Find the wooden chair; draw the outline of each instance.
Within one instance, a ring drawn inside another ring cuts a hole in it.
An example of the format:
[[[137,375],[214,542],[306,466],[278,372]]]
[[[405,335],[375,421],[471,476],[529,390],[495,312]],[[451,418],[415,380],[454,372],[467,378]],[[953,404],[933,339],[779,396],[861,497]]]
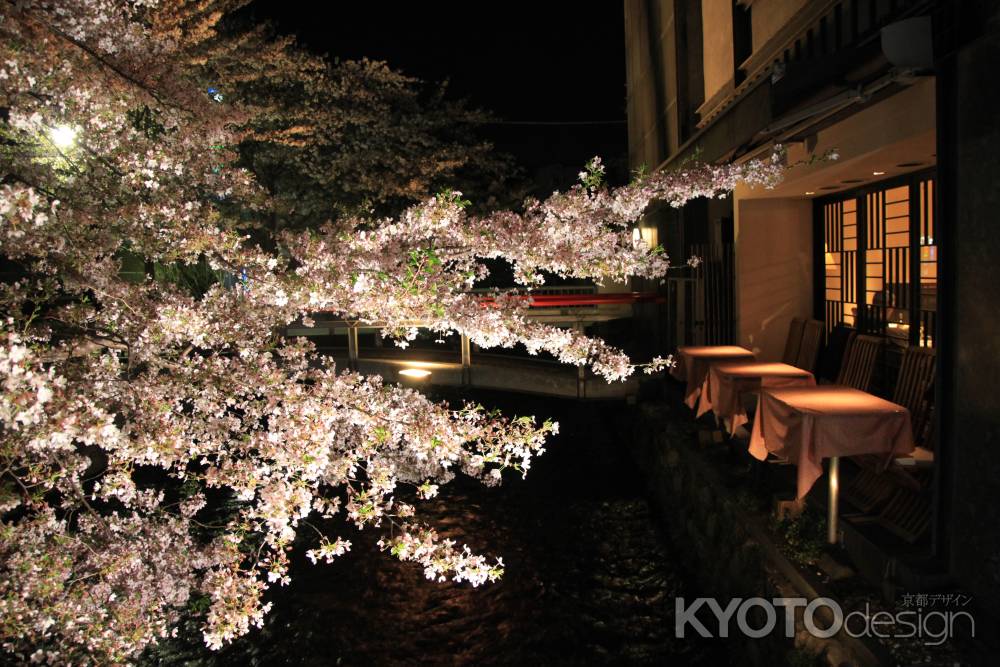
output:
[[[813,372],[815,369],[823,334],[823,324],[817,320],[810,319],[804,322],[802,338],[796,361],[794,365],[801,369]]]
[[[933,402],[933,383],[928,389],[928,396],[925,400],[926,410],[924,414],[924,423],[919,433],[915,433],[915,438],[927,449],[933,452],[935,447],[938,425],[938,417],[936,407]]]
[[[883,343],[883,338],[867,335],[857,335],[852,341],[847,351],[835,384],[847,386],[864,391],[868,391],[874,371],[876,359]]]
[[[936,356],[933,348],[910,346],[904,354],[892,400],[910,411],[912,430],[919,444],[923,444],[923,436],[926,434],[931,411],[931,401],[927,398],[932,397],[931,390],[934,381]]]
[[[803,318],[794,317],[791,320],[784,350],[782,357],[782,362],[791,365],[796,365],[802,341],[805,322]]]
[[[850,457],[860,468],[851,483],[844,488],[843,497],[850,504],[867,513],[872,511],[887,501],[893,489],[886,475],[880,473],[880,465],[870,465],[870,457]],[[864,391],[869,388],[874,370],[876,358],[883,342],[881,338],[867,335],[857,335],[852,338],[845,352],[836,383]]]
[[[849,517],[848,520],[858,524],[868,524],[873,523],[887,530],[910,544],[914,544],[923,538],[929,531],[932,517],[930,502],[927,492],[920,492],[905,488],[898,488],[892,494],[890,499],[883,509],[875,516],[863,516]]]
[[[862,461],[854,461],[859,467],[849,484],[842,490],[842,497],[849,504],[864,514],[868,514],[886,502],[892,493],[894,486],[888,482],[887,476],[878,472]]]
[[[904,354],[892,400],[910,411],[912,429],[917,445],[924,444],[926,435],[930,434],[931,406],[929,399],[935,371],[935,353],[933,349],[910,346]],[[923,485],[917,475],[894,463],[884,470],[884,459],[876,456],[856,456],[851,459],[861,468],[843,494],[848,502],[864,512],[870,512],[887,500],[894,490],[904,489],[918,493]],[[919,462],[920,457],[913,457],[913,467],[924,465]]]
[[[849,348],[857,334],[855,329],[841,322],[832,328],[827,338],[827,343],[822,351],[816,380],[831,382],[835,381],[846,359]]]

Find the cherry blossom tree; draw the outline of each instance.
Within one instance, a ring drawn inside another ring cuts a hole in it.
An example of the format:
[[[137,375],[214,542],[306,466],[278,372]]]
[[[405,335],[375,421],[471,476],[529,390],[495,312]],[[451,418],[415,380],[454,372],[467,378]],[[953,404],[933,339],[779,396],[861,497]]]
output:
[[[298,47],[292,37],[275,37],[270,26],[253,21],[252,13],[243,8],[250,0],[175,0],[147,13],[154,37],[175,41],[177,50],[213,98],[239,104],[248,115],[238,128],[244,130],[239,149],[241,161],[273,197],[268,229],[298,228],[355,214],[393,215],[445,187],[458,188],[482,201],[503,197],[514,171],[511,160],[497,153],[475,133],[491,116],[447,97],[445,84],[429,85],[395,71],[382,62],[329,60]]]
[[[340,515],[356,526],[382,531],[384,551],[420,566],[429,578],[483,583],[501,576],[504,564],[442,539],[419,521],[416,506],[459,473],[493,486],[510,474],[524,474],[558,425],[528,417],[503,418],[473,404],[458,408],[434,403],[413,390],[337,368],[307,342],[280,336],[287,323],[321,310],[381,326],[402,345],[419,327],[466,334],[480,347],[524,345],[618,381],[638,368],[624,354],[597,339],[528,320],[523,299],[498,292],[488,306],[468,292],[487,272],[484,260],[505,259],[524,288],[539,284],[547,273],[600,280],[663,276],[670,265],[663,251],[632,240],[632,227],[653,199],[679,206],[693,197],[723,195],[739,181],[769,187],[781,176],[781,156],[727,166],[690,165],[682,170],[652,174],[618,189],[602,185],[600,161],[589,163],[578,186],[517,210],[474,214],[459,191],[427,198],[392,219],[355,218],[314,229],[280,231],[267,249],[252,242],[245,230],[273,214],[274,199],[241,164],[240,145],[257,131],[250,121],[260,109],[207,94],[204,67],[187,48],[205,35],[171,33],[168,12],[153,0],[29,0],[4,3],[0,23],[0,209],[5,278],[0,287],[0,513],[0,640],[8,654],[41,662],[121,662],[172,632],[185,607],[204,601],[206,644],[216,648],[263,622],[268,587],[288,583],[289,553],[298,534],[315,528],[313,518]],[[167,283],[125,281],[119,273],[125,252],[153,262],[205,263],[235,279],[196,296]],[[352,547],[342,536],[322,533],[308,558],[328,563]],[[213,4],[206,0],[204,30],[211,32]],[[666,362],[658,358],[644,368],[653,372]]]

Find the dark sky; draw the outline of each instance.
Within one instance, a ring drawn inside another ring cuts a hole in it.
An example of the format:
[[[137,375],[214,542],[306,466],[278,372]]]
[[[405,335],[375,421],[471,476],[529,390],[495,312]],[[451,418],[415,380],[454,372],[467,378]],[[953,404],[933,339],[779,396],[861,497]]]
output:
[[[624,33],[622,3],[608,0],[592,3],[540,0],[532,2],[325,2],[325,16],[315,10],[321,5],[290,0],[257,0],[251,8],[256,16],[273,20],[281,33],[294,33],[307,48],[343,58],[367,58],[386,61],[397,70],[430,81],[450,80],[451,97],[468,99],[473,106],[489,110],[506,121],[622,121],[611,125],[499,125],[486,129],[487,137],[531,171],[548,164],[563,164],[575,170],[597,153],[607,161],[622,160],[626,152]]]

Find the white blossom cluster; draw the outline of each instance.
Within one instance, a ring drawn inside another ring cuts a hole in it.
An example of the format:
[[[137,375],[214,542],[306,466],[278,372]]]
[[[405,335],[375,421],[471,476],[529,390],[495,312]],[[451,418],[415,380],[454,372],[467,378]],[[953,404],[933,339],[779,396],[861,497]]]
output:
[[[18,266],[18,278],[0,285],[0,640],[8,656],[38,662],[92,664],[124,662],[172,631],[183,612],[203,612],[205,643],[215,649],[264,622],[269,587],[288,584],[289,553],[297,541],[313,538],[314,519],[340,515],[357,527],[385,531],[382,549],[421,566],[429,578],[483,584],[501,577],[504,564],[442,539],[414,519],[419,504],[460,473],[497,485],[506,469],[525,474],[558,425],[530,417],[504,418],[472,404],[453,410],[412,390],[337,368],[305,341],[283,339],[275,333],[294,319],[327,310],[360,322],[380,322],[403,344],[414,337],[416,322],[437,332],[460,331],[481,347],[524,345],[618,381],[640,366],[652,374],[672,363],[660,358],[638,366],[599,339],[530,321],[524,294],[498,293],[486,301],[468,290],[487,275],[486,258],[508,259],[525,288],[541,283],[545,273],[598,280],[662,276],[670,266],[663,251],[632,242],[631,227],[653,199],[679,206],[694,196],[719,196],[740,181],[769,187],[781,176],[780,156],[730,166],[697,166],[651,175],[619,189],[602,185],[600,162],[591,162],[579,186],[512,212],[472,215],[457,192],[432,197],[391,220],[359,220],[308,232],[284,232],[268,250],[253,244],[243,230],[245,221],[270,211],[268,195],[236,161],[244,109],[204,93],[198,59],[177,45],[192,32],[211,30],[211,22],[179,29],[179,3],[27,0],[8,4],[0,21],[0,107],[5,107],[3,184],[0,188],[0,254]],[[198,294],[163,281],[123,279],[121,271],[125,252],[162,265],[204,263],[229,278]],[[305,555],[314,562],[330,562],[352,548],[348,540],[325,533]],[[74,145],[55,145],[51,130],[73,127]]]

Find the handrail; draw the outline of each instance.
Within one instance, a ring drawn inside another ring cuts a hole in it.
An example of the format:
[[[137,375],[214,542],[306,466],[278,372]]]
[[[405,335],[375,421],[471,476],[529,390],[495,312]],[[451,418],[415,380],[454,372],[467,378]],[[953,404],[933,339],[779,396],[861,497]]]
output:
[[[528,308],[549,308],[583,306],[618,305],[642,303],[652,303],[661,304],[666,303],[666,296],[653,292],[624,292],[620,293],[549,294],[514,294],[506,297],[510,299],[525,301]],[[493,296],[482,295],[479,300],[482,306],[487,307],[496,304],[496,300]],[[333,310],[314,311],[315,314],[335,314]]]
[[[629,304],[642,303],[666,303],[666,298],[662,295],[651,292],[624,292],[620,293],[572,294],[517,294],[509,296],[507,298],[527,301],[528,308],[543,308],[594,305]],[[485,306],[493,305],[496,301],[493,297],[485,296],[480,298],[480,303]]]

